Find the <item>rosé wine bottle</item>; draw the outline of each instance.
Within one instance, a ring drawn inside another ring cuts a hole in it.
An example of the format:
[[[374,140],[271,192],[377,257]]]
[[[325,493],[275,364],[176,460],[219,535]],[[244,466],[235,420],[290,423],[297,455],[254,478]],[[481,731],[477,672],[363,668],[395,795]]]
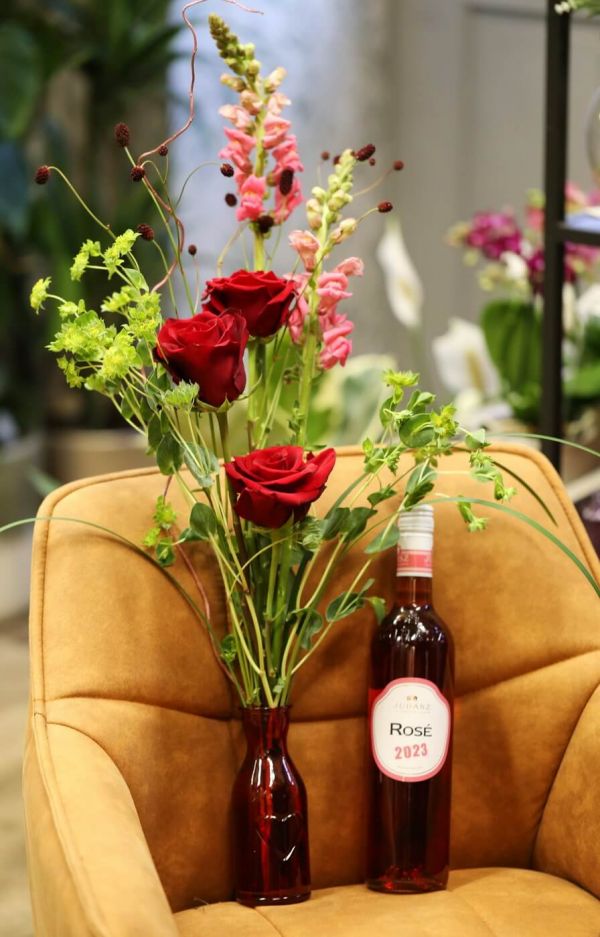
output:
[[[372,674],[369,705],[369,714],[373,777],[368,845],[367,886],[372,889],[392,893],[426,892],[445,888],[448,876],[449,852],[454,659],[452,637],[432,606],[433,509],[424,504],[400,515],[396,602],[377,630],[372,643]]]

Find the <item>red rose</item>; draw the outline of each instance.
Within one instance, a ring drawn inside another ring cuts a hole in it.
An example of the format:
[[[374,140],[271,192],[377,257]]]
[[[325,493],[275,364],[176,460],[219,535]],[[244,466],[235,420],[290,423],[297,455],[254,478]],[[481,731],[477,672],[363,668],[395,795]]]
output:
[[[335,463],[335,451],[330,448],[315,454],[308,454],[305,461],[302,447],[293,446],[275,446],[257,450],[247,455],[235,458],[224,467],[233,488],[238,495],[235,508],[238,515],[262,527],[279,528],[293,515],[295,521],[300,520],[307,514],[310,504],[320,497]]]
[[[213,407],[220,407],[226,400],[235,401],[245,388],[246,378],[243,362],[243,355],[248,339],[248,331],[242,316],[231,314],[216,316],[209,312],[204,312],[187,319],[167,319],[159,331],[155,353],[157,360],[164,364],[176,381],[183,380],[199,384],[199,399]]]
[[[293,282],[277,277],[273,272],[238,270],[229,277],[219,277],[207,281],[203,298],[203,309],[219,315],[229,311],[238,311],[246,321],[250,335],[254,337],[268,337],[278,331],[287,321],[290,311],[290,307],[295,297],[295,287]]]

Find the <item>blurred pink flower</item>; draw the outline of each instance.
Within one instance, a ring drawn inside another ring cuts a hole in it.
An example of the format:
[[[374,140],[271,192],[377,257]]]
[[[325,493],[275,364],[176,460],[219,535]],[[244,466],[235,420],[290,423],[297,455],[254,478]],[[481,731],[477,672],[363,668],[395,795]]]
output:
[[[220,158],[230,161],[244,176],[250,174],[252,170],[252,164],[250,160],[249,155],[255,146],[255,141],[251,136],[236,128],[225,128],[225,133],[230,142],[219,152]]]
[[[480,251],[488,258],[492,260],[498,260],[504,252],[520,253],[522,238],[523,237],[512,212],[477,212],[473,217],[470,229],[465,237],[465,244]]]
[[[268,114],[264,122],[264,132],[262,141],[265,149],[272,149],[280,145],[285,140],[288,130],[291,125],[289,121],[276,114]]]
[[[323,328],[322,334],[324,345],[320,357],[320,363],[323,369],[327,370],[338,364],[344,366],[352,349],[352,341],[346,337],[353,329],[353,323],[344,315],[334,313]]]
[[[236,216],[239,221],[247,220],[254,221],[258,219],[263,212],[263,199],[266,189],[266,180],[262,177],[257,177],[252,174],[241,184],[239,191],[240,197],[240,203],[237,209]]]
[[[295,208],[302,203],[303,199],[300,182],[297,176],[294,176],[291,189],[287,195],[283,195],[277,186],[275,192],[275,207],[274,218],[277,223],[281,223],[287,220]]]
[[[316,259],[316,255],[319,249],[319,242],[315,235],[309,231],[296,230],[291,232],[288,239],[293,249],[297,251],[306,270],[310,272],[314,270]]]
[[[364,273],[364,263],[359,257],[350,257],[337,264],[335,270],[347,276],[362,276]]]
[[[277,115],[281,114],[283,108],[290,105],[291,103],[290,99],[282,92],[274,92],[269,98],[267,102],[267,111],[271,114]]]
[[[274,172],[276,182],[284,169],[290,169],[295,172],[303,171],[304,167],[299,157],[297,150],[297,137],[293,134],[288,134],[278,146],[273,149],[272,154],[277,163]]]
[[[319,275],[317,281],[317,293],[320,298],[319,313],[324,314],[333,309],[340,300],[350,298],[352,294],[347,291],[348,279],[346,275],[342,272],[336,270]]]
[[[219,108],[219,114],[232,122],[237,129],[244,130],[251,124],[252,118],[247,110],[239,105],[226,104]]]
[[[297,292],[297,300],[289,316],[287,324],[293,342],[297,344],[301,343],[303,336],[305,319],[308,312],[308,305],[303,295],[306,284],[309,278],[307,274],[295,274],[288,277],[295,284]]]

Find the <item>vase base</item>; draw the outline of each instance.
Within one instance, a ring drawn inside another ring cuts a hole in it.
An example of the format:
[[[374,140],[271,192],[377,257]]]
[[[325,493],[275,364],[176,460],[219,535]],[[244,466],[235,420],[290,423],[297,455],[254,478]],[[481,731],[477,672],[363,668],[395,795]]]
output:
[[[311,892],[309,888],[305,890],[299,890],[292,893],[287,892],[268,894],[256,893],[240,891],[236,893],[236,899],[238,903],[248,907],[267,906],[289,905],[304,902],[310,898]]]

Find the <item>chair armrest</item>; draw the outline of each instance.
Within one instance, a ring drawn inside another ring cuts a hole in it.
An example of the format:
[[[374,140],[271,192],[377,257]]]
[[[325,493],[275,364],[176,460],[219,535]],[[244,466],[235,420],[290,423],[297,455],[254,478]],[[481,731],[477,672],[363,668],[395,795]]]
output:
[[[576,882],[600,898],[600,864],[599,860],[600,828],[600,789],[597,784],[600,774],[600,685],[589,699],[580,716],[565,752],[547,799],[534,850],[534,867]]]
[[[111,758],[94,740],[72,727],[47,723],[42,713],[32,715],[27,741],[24,766],[24,791],[29,869],[36,937],[177,937],[178,931],[146,842],[130,792],[121,774]]]

